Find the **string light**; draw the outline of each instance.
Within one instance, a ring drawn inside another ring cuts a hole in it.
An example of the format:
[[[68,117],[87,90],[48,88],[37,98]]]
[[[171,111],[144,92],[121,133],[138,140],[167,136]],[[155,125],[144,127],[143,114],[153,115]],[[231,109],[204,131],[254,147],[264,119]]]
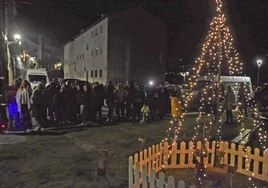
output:
[[[243,64],[239,58],[239,54],[234,46],[234,39],[226,22],[226,18],[222,9],[223,5],[221,0],[215,0],[217,6],[216,10],[217,14],[212,20],[210,24],[210,28],[208,34],[202,47],[200,56],[195,60],[195,64],[192,70],[192,75],[188,77],[190,89],[182,95],[185,100],[184,107],[184,113],[181,119],[175,128],[175,136],[179,133],[184,122],[184,118],[189,106],[190,101],[195,97],[193,90],[197,87],[198,79],[202,75],[207,75],[204,76],[206,83],[205,87],[200,92],[200,104],[198,115],[196,119],[196,125],[194,128],[194,134],[192,138],[194,142],[198,141],[200,136],[200,130],[202,127],[203,133],[203,141],[208,141],[211,128],[213,123],[212,119],[215,114],[218,113],[217,120],[219,124],[217,131],[218,140],[217,141],[217,149],[222,138],[221,135],[221,129],[223,109],[222,95],[221,88],[221,80],[219,79],[217,83],[214,83],[216,79],[221,73],[219,71],[222,65],[222,62],[228,62],[228,71],[230,76],[235,76],[242,75],[243,69]],[[172,153],[172,149],[174,145],[174,139],[170,138],[169,139],[171,128],[167,130],[168,134],[167,138],[163,139],[163,142],[168,141],[169,152],[167,157],[164,157],[165,163],[162,167],[165,166]],[[240,110],[242,107],[242,103],[239,103],[237,107],[239,111],[237,122],[241,124],[240,136],[245,129],[245,126],[243,121],[244,117]],[[249,151],[245,150],[246,162],[246,168],[250,173],[250,166]],[[260,143],[263,143],[267,141],[267,136],[262,134],[262,130],[260,128],[259,137]],[[247,87],[244,85],[244,94],[248,98],[250,93]],[[217,98],[219,98],[216,110],[213,106]],[[191,156],[194,156],[195,146],[193,143]],[[255,106],[254,109],[254,117],[257,117],[257,111]],[[260,122],[254,118],[254,125],[256,125]],[[235,89],[238,89],[238,84],[234,84]],[[205,170],[200,169],[204,173],[204,177],[206,177]],[[200,184],[202,184],[202,178],[199,177]],[[264,149],[268,149],[262,144]],[[256,187],[254,183],[252,183],[253,187]],[[168,74],[177,74],[171,72]],[[205,169],[208,165],[204,165]],[[250,175],[254,176],[254,172]],[[252,180],[249,176],[250,182]],[[204,110],[206,113],[203,115]],[[172,120],[170,123],[173,124]]]

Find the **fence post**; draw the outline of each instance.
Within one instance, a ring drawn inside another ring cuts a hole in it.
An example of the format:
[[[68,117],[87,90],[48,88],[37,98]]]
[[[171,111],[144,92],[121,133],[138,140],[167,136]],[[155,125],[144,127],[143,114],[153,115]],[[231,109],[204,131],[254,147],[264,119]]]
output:
[[[246,153],[247,157],[245,162],[246,168],[246,169],[251,177],[252,174],[250,170],[251,162],[250,164],[251,158],[251,147],[247,146],[246,149]]]
[[[253,172],[254,174],[259,176],[259,161],[254,159]],[[260,158],[261,158],[260,154],[260,150],[257,148],[255,148],[254,152],[254,156],[256,156]]]
[[[243,152],[244,146],[243,145],[239,145],[238,148],[238,152],[242,155],[238,155],[238,163],[237,167],[238,169],[242,169],[243,165],[243,159],[242,161],[243,157],[244,150]]]
[[[216,145],[217,145],[216,141],[214,141],[212,142],[211,153],[211,161],[210,166],[214,167],[216,156],[217,158],[216,151],[217,153],[216,148],[217,150]]]
[[[232,150],[230,157],[230,166],[233,166],[234,168],[235,164],[235,155],[232,153],[236,151],[236,145],[237,144],[233,143],[231,145],[231,152]]]
[[[194,185],[192,185],[188,188],[198,188]]]
[[[143,152],[144,156],[144,161],[146,161],[148,157],[148,153],[146,148]],[[148,167],[148,162],[147,162],[145,163],[144,164],[145,168],[146,166],[147,172],[145,173],[149,174]]]
[[[176,153],[177,149],[177,142],[173,142],[171,152],[171,166],[170,164],[169,168],[176,168],[177,164],[177,151]]]
[[[142,188],[147,188],[148,187],[147,174],[147,170],[146,166],[142,166],[142,171],[141,175],[142,181]]]
[[[228,153],[229,149],[229,143],[228,142],[224,142],[224,148],[222,148],[226,150],[224,151],[226,151],[224,156],[223,159],[223,164],[228,164],[228,155],[229,151]]]
[[[180,181],[178,181],[178,185],[177,188],[186,188],[185,182],[182,180]]]
[[[165,169],[168,165],[168,154],[169,156],[168,142],[165,142],[164,144],[163,153],[164,157],[163,158],[163,165]]]
[[[148,157],[150,160],[148,162],[148,171],[150,172],[152,168],[152,159],[151,161],[152,155],[152,149],[153,148],[149,147],[148,152]]]
[[[155,180],[156,176],[154,171],[152,168],[149,176],[149,180],[150,188],[155,188],[156,187],[155,184]]]
[[[181,142],[180,145],[180,151],[183,151],[181,152],[180,153],[180,163],[179,161],[180,164],[178,165],[184,167],[182,168],[187,168],[188,167],[188,163],[187,166],[186,166],[185,162],[185,158],[186,144],[185,142]],[[175,153],[175,158],[177,158],[176,155]],[[176,148],[177,150],[177,147]]]
[[[193,164],[193,155],[194,149],[193,151],[194,144],[191,140],[189,143],[189,151],[188,160],[188,164],[190,168],[193,167],[191,168],[195,167],[195,164]]]
[[[156,150],[155,149],[155,145],[153,145],[152,148],[152,154],[154,157],[152,161],[152,167],[155,171],[156,167],[155,163],[156,159],[155,156]]]
[[[158,185],[158,188],[164,188],[165,182],[165,174],[162,172],[160,172],[159,175],[158,179],[159,179],[158,183],[157,187]]]
[[[263,163],[262,171],[264,176],[268,179],[268,162],[267,161]],[[263,159],[264,157],[264,159],[268,159],[268,151],[264,151]]]
[[[157,156],[155,162],[156,166],[155,164],[156,168],[155,171],[158,172],[159,170],[159,160],[160,154],[159,150],[159,146],[157,143],[156,148],[156,154]]]
[[[160,154],[159,161],[159,168],[161,169],[162,168],[164,163],[163,160],[164,147],[162,142],[160,142],[159,147],[160,149],[159,154],[160,152],[159,156]]]
[[[133,157],[129,157],[129,179],[128,177],[129,181],[129,186],[127,187],[132,188],[133,186]]]
[[[138,161],[135,165],[134,174],[135,178],[134,176],[135,183],[135,187],[138,188],[140,187],[140,165]]]
[[[144,155],[142,151],[141,151],[139,155],[140,167],[140,172],[142,172],[142,167],[144,164]]]
[[[175,181],[173,177],[171,176],[169,176],[168,179],[168,188],[174,188],[175,187],[174,184],[175,186]]]

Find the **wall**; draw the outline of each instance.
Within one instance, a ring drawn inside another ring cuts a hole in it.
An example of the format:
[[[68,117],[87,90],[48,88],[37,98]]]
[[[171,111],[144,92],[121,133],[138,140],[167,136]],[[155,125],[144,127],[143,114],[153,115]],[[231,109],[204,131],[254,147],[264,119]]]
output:
[[[69,71],[66,69],[69,69],[70,74],[69,78],[74,78],[83,80],[87,80],[90,82],[96,82],[105,83],[107,80],[107,40],[108,18],[104,18],[99,22],[77,36],[75,38],[72,42],[68,43],[64,48],[64,71]],[[66,62],[70,62],[71,59],[74,63],[67,65]],[[95,77],[95,71],[97,71],[97,75]],[[73,45],[73,48],[70,48],[70,45]],[[100,78],[100,71],[102,75]],[[65,72],[65,76],[68,74]],[[93,74],[93,78],[92,76],[91,72]]]
[[[109,73],[108,78],[113,81],[118,81],[123,82],[127,80],[134,80],[139,81],[142,83],[146,83],[151,79],[159,83],[164,81],[165,73],[166,35],[166,26],[158,19],[146,11],[140,8],[138,8],[124,11],[109,17],[109,34],[108,45],[109,43],[108,52],[109,52],[108,57],[109,61],[108,65]]]

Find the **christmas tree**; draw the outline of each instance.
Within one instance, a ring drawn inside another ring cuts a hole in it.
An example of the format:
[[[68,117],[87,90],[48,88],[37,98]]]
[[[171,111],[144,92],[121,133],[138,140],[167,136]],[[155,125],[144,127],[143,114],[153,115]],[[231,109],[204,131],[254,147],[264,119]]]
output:
[[[238,76],[242,74],[242,63],[239,58],[239,55],[234,45],[234,40],[229,27],[227,23],[227,20],[223,10],[223,4],[221,0],[215,0],[216,4],[216,8],[215,15],[212,20],[209,26],[209,30],[206,38],[202,47],[201,54],[195,61],[195,65],[193,69],[193,75],[190,79],[190,88],[194,90],[201,76],[205,81],[202,90],[199,94],[199,115],[197,119],[196,134],[193,139],[200,139],[201,133],[202,131],[202,137],[206,141],[209,136],[212,126],[214,119],[218,127],[218,132],[219,140],[221,140],[220,134],[222,119],[221,115],[223,110],[222,104],[222,100],[224,93],[220,83],[220,76],[223,75],[234,76]],[[190,95],[186,96],[186,100],[185,107],[187,108],[189,103],[193,96],[191,92]]]

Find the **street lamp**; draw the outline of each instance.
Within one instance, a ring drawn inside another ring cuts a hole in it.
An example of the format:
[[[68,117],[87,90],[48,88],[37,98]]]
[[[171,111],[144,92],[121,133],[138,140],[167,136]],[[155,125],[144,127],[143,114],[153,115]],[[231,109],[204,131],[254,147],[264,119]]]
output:
[[[257,59],[258,71],[257,82],[257,86],[259,86],[260,72],[260,67],[262,66],[263,62],[263,61],[259,59],[258,61]]]
[[[7,45],[10,46],[8,45],[19,43],[17,44],[21,45],[21,36],[19,34],[15,34],[14,37],[14,41],[7,41]]]
[[[151,80],[150,82],[149,80],[149,86],[153,86],[154,84],[155,83]]]
[[[180,74],[184,79],[184,85],[186,81],[186,76],[190,75],[189,74],[189,72],[181,72]]]
[[[19,34],[15,34],[14,37],[14,41],[16,42],[20,42],[21,40],[21,36]]]

